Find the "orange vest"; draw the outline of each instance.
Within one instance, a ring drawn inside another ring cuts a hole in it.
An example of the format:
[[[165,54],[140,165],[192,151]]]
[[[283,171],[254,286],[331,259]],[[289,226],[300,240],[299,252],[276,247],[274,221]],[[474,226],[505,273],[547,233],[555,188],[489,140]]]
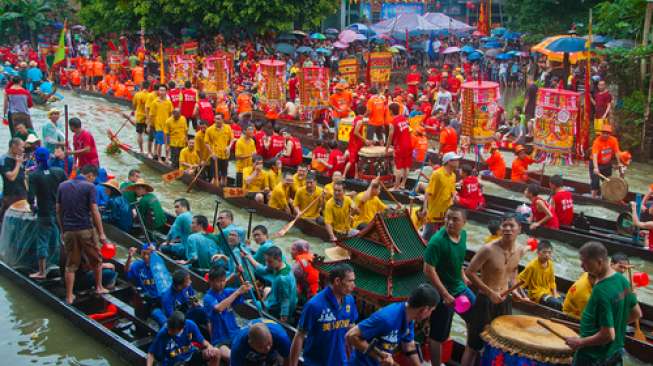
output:
[[[314,256],[311,252],[297,254],[295,258],[296,263],[300,266],[305,275],[305,279],[309,288],[305,289],[298,285],[298,292],[306,292],[307,299],[313,296],[318,292],[319,286],[319,274],[318,270],[314,267],[312,263]]]

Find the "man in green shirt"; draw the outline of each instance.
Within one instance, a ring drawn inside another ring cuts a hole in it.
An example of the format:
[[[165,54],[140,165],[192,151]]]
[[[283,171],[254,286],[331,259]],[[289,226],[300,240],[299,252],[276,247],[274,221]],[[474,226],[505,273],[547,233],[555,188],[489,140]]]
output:
[[[430,316],[430,327],[429,340],[432,364],[439,366],[441,362],[441,344],[449,338],[454,311],[454,304],[457,297],[463,295],[467,297],[472,305],[475,301],[475,295],[467,286],[468,281],[464,273],[463,267],[466,251],[466,232],[463,228],[466,222],[466,213],[460,208],[449,208],[444,217],[444,226],[430,239],[424,254],[424,273],[440,295],[440,302]],[[464,320],[466,318],[465,314],[461,314]]]
[[[163,210],[160,202],[153,192],[153,187],[141,180],[140,180],[125,189],[128,192],[134,192],[138,200],[136,204],[137,214],[141,216],[147,230],[152,231],[160,231],[163,229],[166,222],[166,216]]]
[[[136,202],[136,196],[134,192],[125,190],[135,183],[141,179],[140,174],[142,173],[137,169],[131,169],[128,173],[128,180],[121,183],[119,188],[123,193],[123,197],[131,204]]]
[[[596,283],[593,287],[591,295],[585,308],[581,315],[579,337],[570,337],[566,339],[567,346],[577,351],[574,356],[573,364],[579,366],[583,365],[602,366],[621,365],[625,333],[627,324],[639,319],[642,313],[628,280],[621,274],[616,272],[611,268],[607,250],[602,243],[590,241],[582,246],[579,252],[583,270],[596,277]]]

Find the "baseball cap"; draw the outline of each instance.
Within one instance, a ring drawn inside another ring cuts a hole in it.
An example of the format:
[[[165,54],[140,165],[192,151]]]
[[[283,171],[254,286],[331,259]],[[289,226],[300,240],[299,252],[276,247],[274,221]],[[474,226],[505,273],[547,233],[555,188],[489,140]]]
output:
[[[443,164],[447,164],[448,162],[454,160],[458,160],[462,157],[454,152],[449,152],[445,154],[444,155],[442,161]]]

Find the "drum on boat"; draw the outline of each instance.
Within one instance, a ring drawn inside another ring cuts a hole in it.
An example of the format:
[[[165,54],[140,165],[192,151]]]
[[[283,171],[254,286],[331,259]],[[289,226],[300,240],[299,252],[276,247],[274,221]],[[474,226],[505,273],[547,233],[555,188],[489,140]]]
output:
[[[538,321],[542,322],[562,336],[567,337],[574,337],[578,335],[566,326],[536,317],[523,315],[507,315],[496,318],[485,329],[481,336],[486,343],[481,362],[481,366],[502,365],[510,366],[525,365],[568,365],[572,363],[574,351],[566,345],[564,340],[555,335],[552,331],[539,324]]]
[[[383,182],[390,181],[393,179],[393,148],[389,149],[387,155],[385,146],[368,146],[360,149],[359,154],[358,172],[359,178],[367,180],[372,180],[379,176]]]

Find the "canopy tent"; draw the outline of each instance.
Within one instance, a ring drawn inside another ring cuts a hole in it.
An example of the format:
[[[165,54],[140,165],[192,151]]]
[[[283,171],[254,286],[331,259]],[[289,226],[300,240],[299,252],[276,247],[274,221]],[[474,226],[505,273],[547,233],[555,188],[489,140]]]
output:
[[[442,13],[436,12],[426,12],[423,16],[427,21],[443,29],[447,29],[456,32],[465,31],[469,31],[475,28],[463,22],[454,19]]]
[[[437,31],[448,29],[451,22],[447,21],[445,24],[436,24],[432,23],[424,16],[412,13],[402,13],[395,17],[381,21],[371,26],[371,29],[378,34],[388,34],[397,35],[404,34],[407,32],[411,35],[426,34]],[[431,13],[435,15],[440,13]]]

